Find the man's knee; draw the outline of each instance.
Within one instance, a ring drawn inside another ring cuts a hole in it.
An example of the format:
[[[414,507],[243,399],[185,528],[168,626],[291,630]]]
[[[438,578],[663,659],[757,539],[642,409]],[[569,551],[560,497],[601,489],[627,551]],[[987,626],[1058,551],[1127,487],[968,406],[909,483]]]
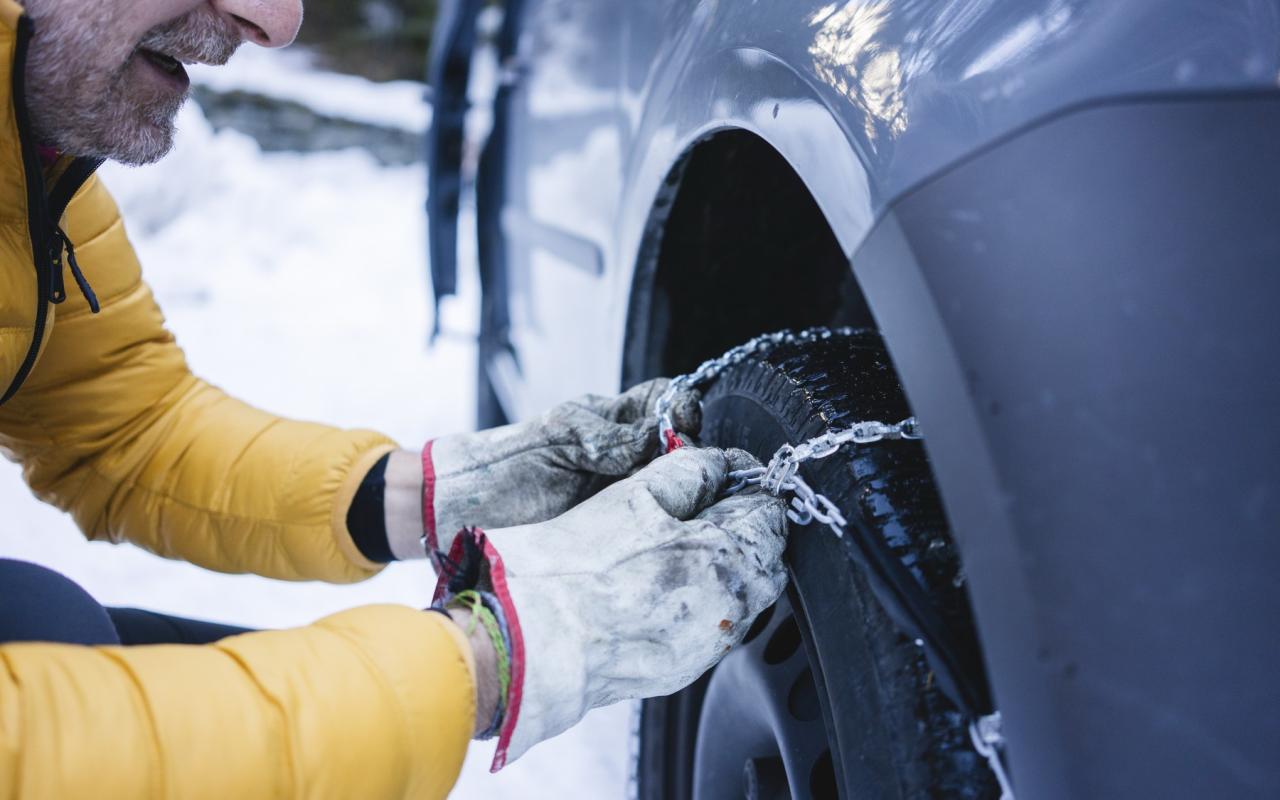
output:
[[[157,612],[133,608],[108,608],[107,613],[123,645],[162,644],[207,644],[231,636],[249,632],[246,628],[218,623],[180,618]]]
[[[45,641],[78,644],[119,644],[119,638],[104,608],[74,581],[48,568],[32,563],[0,558],[0,643],[24,641]]]

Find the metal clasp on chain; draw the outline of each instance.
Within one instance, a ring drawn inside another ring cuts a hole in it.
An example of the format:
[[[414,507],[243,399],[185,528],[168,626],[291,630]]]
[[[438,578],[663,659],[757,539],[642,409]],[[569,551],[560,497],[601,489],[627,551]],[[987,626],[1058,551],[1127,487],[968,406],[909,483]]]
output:
[[[977,718],[970,723],[969,730],[972,743],[978,754],[987,760],[989,767],[996,778],[1001,791],[1001,800],[1014,800],[1013,789],[1002,760],[1000,751],[1004,748],[1005,741],[1002,731],[1002,720],[999,710],[991,714]]]
[[[771,494],[780,495],[789,485],[798,470],[800,462],[795,458],[795,450],[789,445],[783,445],[775,453],[765,468],[764,473],[760,476],[759,485]]]
[[[920,439],[919,427],[915,418],[911,417],[894,424],[872,421],[859,422],[847,428],[829,431],[797,445],[785,444],[778,449],[765,467],[732,472],[735,482],[728,492],[735,493],[753,484],[776,496],[791,494],[789,518],[799,525],[806,525],[815,520],[827,525],[838,537],[842,537],[847,521],[837,506],[825,496],[814,491],[798,474],[800,465],[808,461],[823,459],[837,452],[845,444],[865,445],[887,439]]]
[[[841,538],[847,521],[837,506],[823,495],[814,491],[798,474],[800,465],[808,461],[824,459],[837,452],[845,444],[868,444],[886,439],[921,439],[917,419],[911,417],[894,424],[871,420],[859,422],[845,428],[831,430],[797,445],[785,444],[776,451],[765,467],[731,472],[734,483],[728,490],[732,494],[754,485],[776,496],[791,495],[788,517],[803,526],[815,520],[829,526]],[[783,344],[801,344],[829,339],[835,335],[848,335],[855,331],[851,328],[814,328],[798,332],[782,331],[758,336],[718,357],[703,362],[691,373],[675,377],[657,401],[655,410],[659,419],[659,441],[664,453],[676,441],[673,414],[674,400],[679,393],[704,386],[716,378],[726,369],[752,356],[766,354]]]

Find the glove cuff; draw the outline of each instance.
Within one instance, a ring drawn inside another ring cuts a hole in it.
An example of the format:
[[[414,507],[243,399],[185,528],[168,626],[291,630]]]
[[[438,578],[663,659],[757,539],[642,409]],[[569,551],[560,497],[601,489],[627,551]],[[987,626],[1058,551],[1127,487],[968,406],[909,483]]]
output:
[[[500,703],[502,718],[497,724],[498,741],[490,772],[498,772],[507,762],[512,736],[520,715],[525,683],[525,644],[519,618],[510,594],[502,558],[481,529],[472,527],[460,529],[454,537],[448,554],[437,553],[438,580],[433,598],[433,606],[442,607],[460,593],[468,591],[480,592],[487,600],[492,597],[496,607],[492,610],[502,629],[503,637],[509,648],[510,672],[509,688],[504,702]]]
[[[422,510],[424,541],[426,552],[430,555],[436,554],[440,548],[437,536],[435,509],[436,472],[432,456],[434,440],[428,440],[424,445],[421,455],[421,459],[423,475]]]
[[[444,437],[445,441],[431,439],[424,444],[421,455],[422,477],[422,498],[423,546],[437,567],[441,555],[451,556],[458,536],[468,521],[462,513],[462,508],[457,507],[458,497],[477,497],[476,487],[449,485],[448,490],[441,485],[449,476],[449,468],[457,469],[457,463],[450,464],[449,453],[457,453],[456,441],[460,437]]]

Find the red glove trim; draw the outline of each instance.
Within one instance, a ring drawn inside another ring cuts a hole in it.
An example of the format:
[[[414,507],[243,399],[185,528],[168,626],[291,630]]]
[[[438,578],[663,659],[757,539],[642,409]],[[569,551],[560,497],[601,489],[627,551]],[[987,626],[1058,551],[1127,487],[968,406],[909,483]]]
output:
[[[426,549],[429,557],[433,557],[439,546],[437,537],[434,504],[436,476],[431,455],[433,441],[429,440],[424,446],[421,454],[423,476],[422,515]]]
[[[489,579],[493,593],[502,606],[512,647],[511,660],[511,680],[505,713],[498,737],[498,741],[490,771],[496,773],[506,765],[510,741],[519,717],[523,692],[525,669],[525,647],[518,615],[507,585],[503,560],[487,536],[484,540],[484,555],[489,567]],[[460,564],[464,557],[464,537],[470,535],[478,538],[484,535],[479,528],[463,528],[454,539],[448,557],[453,564]],[[433,605],[438,605],[445,596],[451,575],[447,569],[441,569],[433,597]]]
[[[496,772],[506,765],[508,747],[520,714],[525,668],[525,650],[519,618],[507,586],[503,561],[490,541],[485,538],[485,553],[490,565],[490,580],[495,594],[503,606],[513,651],[511,655],[511,680],[507,707],[500,731],[496,750],[490,771]]]
[[[663,431],[664,436],[665,452],[671,452],[684,446],[684,442],[680,440],[674,430],[668,430]]]
[[[453,565],[459,565],[464,556],[462,538],[466,531],[464,527],[455,537],[449,553],[445,554],[448,558],[438,571],[437,582],[433,593],[431,606],[440,606],[448,591],[448,585],[454,574]]]

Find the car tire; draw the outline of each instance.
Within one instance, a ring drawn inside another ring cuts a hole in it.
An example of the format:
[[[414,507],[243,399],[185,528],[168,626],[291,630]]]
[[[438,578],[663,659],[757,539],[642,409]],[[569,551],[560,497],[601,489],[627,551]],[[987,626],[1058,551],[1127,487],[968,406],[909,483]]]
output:
[[[852,543],[860,537],[878,540],[918,583],[957,642],[971,650],[967,668],[982,670],[962,574],[921,441],[890,440],[846,447],[826,459],[806,465],[802,473],[813,487],[835,501],[850,522],[843,539],[822,524],[792,525],[786,558],[791,580],[785,596],[756,620],[743,643],[713,671],[680,693],[642,703],[636,766],[636,792],[642,800],[710,800],[714,798],[995,798],[1000,793],[986,765],[969,744],[966,716],[944,690],[918,637],[907,634],[876,593],[876,578]],[[702,438],[705,444],[742,447],[765,460],[778,448],[860,420],[898,421],[911,414],[881,339],[863,330],[800,345],[785,345],[763,358],[749,358],[723,372],[705,394]]]

